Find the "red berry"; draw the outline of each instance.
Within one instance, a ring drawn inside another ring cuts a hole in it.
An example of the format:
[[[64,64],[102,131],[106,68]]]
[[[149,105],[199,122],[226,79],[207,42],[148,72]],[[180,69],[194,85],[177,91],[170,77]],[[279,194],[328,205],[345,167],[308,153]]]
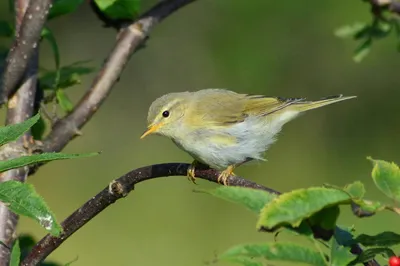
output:
[[[393,256],[389,258],[389,266],[400,266],[400,257]]]

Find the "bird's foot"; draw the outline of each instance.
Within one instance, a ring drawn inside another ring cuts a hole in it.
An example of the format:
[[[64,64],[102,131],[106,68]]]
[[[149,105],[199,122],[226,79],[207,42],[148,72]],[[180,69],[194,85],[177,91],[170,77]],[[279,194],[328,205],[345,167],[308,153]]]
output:
[[[228,166],[228,168],[221,172],[217,179],[218,183],[222,184],[226,186],[228,186],[228,177],[232,175],[234,175],[233,170],[234,170],[234,166]]]
[[[189,180],[190,181],[194,183],[194,184],[198,184],[194,181],[196,180],[195,173],[195,168],[198,163],[197,161],[193,161],[191,165],[189,167],[187,171],[187,176]]]

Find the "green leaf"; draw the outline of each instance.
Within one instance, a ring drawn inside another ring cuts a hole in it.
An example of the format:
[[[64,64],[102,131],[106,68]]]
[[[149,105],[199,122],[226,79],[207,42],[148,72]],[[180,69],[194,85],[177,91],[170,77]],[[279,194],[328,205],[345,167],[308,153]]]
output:
[[[353,56],[353,60],[357,63],[361,62],[369,53],[371,48],[372,43],[372,39],[370,38],[368,38],[359,45],[356,49]]]
[[[34,239],[35,238],[31,235],[27,234],[20,234],[18,237],[20,249],[21,251],[21,258],[24,258],[30,252],[33,247],[38,241]]]
[[[358,22],[351,25],[346,25],[339,28],[335,30],[334,35],[340,38],[342,38],[353,37],[354,35],[369,26],[364,23],[363,23]]]
[[[331,261],[330,266],[342,266],[347,265],[351,262],[356,259],[356,255],[353,255],[350,251],[351,247],[346,247],[339,245],[335,239],[334,237],[331,242]]]
[[[250,258],[264,258],[269,261],[280,261],[300,263],[304,263],[308,265],[317,265],[315,266],[327,265],[327,263],[324,259],[319,252],[304,246],[291,243],[280,242],[278,243],[252,244],[248,244],[236,246],[217,257],[221,260],[230,260],[233,258],[241,257]]]
[[[54,0],[53,3],[52,8],[51,8],[48,16],[48,20],[64,15],[74,12],[83,2],[83,0]]]
[[[14,30],[11,23],[2,20],[1,22],[0,20],[0,37],[4,37],[9,38],[13,37],[14,33]]]
[[[389,35],[393,27],[392,24],[379,19],[376,19],[372,25],[371,27],[370,34],[371,37],[376,39],[380,39],[385,37]]]
[[[354,234],[354,228],[342,228],[337,226],[335,229],[335,234],[334,232],[335,239],[339,245],[344,246],[350,246],[356,243],[354,239],[353,232]]]
[[[350,194],[352,198],[362,199],[364,196],[366,191],[365,190],[363,183],[360,182],[360,181],[356,181],[352,183],[347,185],[344,187],[344,191],[345,191]]]
[[[399,168],[395,163],[391,163],[381,160],[375,160],[370,157],[367,158],[373,163],[372,177],[375,184],[378,188],[380,190],[387,196],[397,201],[400,201],[400,172]]]
[[[378,248],[372,248],[366,249],[360,254],[355,262],[359,263],[363,263],[369,261],[370,261],[375,258],[376,255],[386,255],[387,257],[396,256],[394,252],[389,248],[384,248],[380,247]]]
[[[246,266],[262,266],[264,265],[260,262],[258,262],[250,258],[242,257],[232,257],[234,258],[230,258],[226,259],[227,261],[239,264]]]
[[[337,219],[338,218],[340,213],[340,209],[338,205],[336,205],[329,207],[325,208],[311,216],[309,219],[311,226],[318,226],[323,229],[328,230],[332,230],[336,227],[336,223]]]
[[[37,123],[32,126],[31,129],[31,133],[34,139],[37,140],[42,140],[43,135],[44,135],[46,128],[46,123],[45,121],[41,116]]]
[[[41,154],[36,154],[28,156],[23,156],[16,158],[4,161],[0,161],[0,172],[3,172],[12,169],[18,168],[32,164],[49,161],[69,159],[80,158],[82,158],[94,156],[100,154],[98,153],[75,154],[53,153],[43,153]]]
[[[386,207],[385,205],[379,202],[375,202],[364,200],[354,200],[354,203],[358,205],[359,205],[361,211],[362,210],[363,212],[372,213],[370,214],[380,211],[384,210]]]
[[[56,94],[57,100],[61,108],[67,113],[71,112],[73,109],[73,104],[69,98],[63,90],[59,89],[56,92]]]
[[[20,245],[19,247],[19,242],[18,238],[17,238],[14,243],[13,247],[12,248],[10,260],[10,266],[19,266],[21,256]]]
[[[337,189],[318,187],[311,188],[295,190],[281,195],[272,202],[266,205],[261,212],[257,225],[257,229],[265,228],[268,230],[287,224],[296,227],[305,219],[325,208],[341,204],[349,204],[351,198],[346,192]]]
[[[48,28],[44,28],[41,34],[43,38],[49,42],[54,54],[55,64],[56,69],[55,71],[55,75],[54,82],[52,85],[54,88],[58,88],[58,86],[60,79],[60,55],[58,45],[56,39],[53,34]]]
[[[97,5],[102,12],[108,17],[112,19],[128,19],[132,20],[136,18],[139,13],[140,5],[140,0],[95,0],[96,5]]]
[[[270,202],[277,197],[277,195],[263,190],[243,187],[231,186],[218,186],[217,188],[210,190],[195,190],[198,192],[203,192],[231,202],[240,204],[244,206],[248,209],[254,212],[259,213],[265,204]]]
[[[355,32],[354,38],[355,40],[370,39],[371,37],[372,26],[370,25],[366,25],[365,27],[361,29],[356,33]]]
[[[278,195],[273,193],[268,192],[263,190],[243,187],[227,186],[220,186],[215,189],[209,190],[195,190],[196,192],[200,192],[209,194],[228,201],[242,205],[251,211],[259,213],[265,205],[274,200]],[[288,226],[287,228],[289,231],[293,231],[298,234],[309,236],[313,234],[312,230],[310,228],[307,223],[303,223],[297,228],[292,228]]]
[[[34,116],[28,119],[23,122],[18,124],[14,124],[2,127],[0,127],[0,146],[1,146],[9,142],[14,141],[16,140],[32,127],[39,119],[40,118],[40,114],[39,113]]]
[[[356,242],[361,244],[365,246],[378,246],[387,247],[400,244],[400,235],[396,233],[390,231],[386,231],[373,236],[372,236],[364,234],[358,235],[355,239]]]
[[[52,234],[56,236],[59,236],[61,229],[60,225],[56,222],[56,220],[54,216],[41,196],[35,191],[33,186],[30,184],[18,182],[18,181],[11,180],[4,182],[0,183],[0,201],[6,204],[9,209],[16,214],[26,216],[31,218],[35,220],[43,227]]]
[[[59,75],[59,80],[58,84],[57,89],[64,89],[81,83],[80,76],[92,73],[95,69],[95,68],[83,66],[90,61],[80,61],[73,64],[66,66],[60,68]],[[40,85],[41,89],[46,90],[54,90],[54,84],[56,84],[57,78],[57,71],[45,71],[43,74],[43,70],[40,76]]]

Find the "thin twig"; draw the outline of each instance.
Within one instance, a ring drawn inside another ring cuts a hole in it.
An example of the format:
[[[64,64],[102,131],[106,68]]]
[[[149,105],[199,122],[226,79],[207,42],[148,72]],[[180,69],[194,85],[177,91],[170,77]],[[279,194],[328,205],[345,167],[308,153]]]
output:
[[[186,176],[189,164],[181,163],[169,163],[163,164],[153,165],[133,170],[120,177],[112,182],[105,188],[73,213],[61,223],[63,230],[62,234],[58,237],[47,235],[38,242],[24,260],[21,265],[26,266],[31,266],[36,265],[42,261],[57,248],[68,238],[74,233],[106,208],[120,199],[127,196],[131,190],[133,190],[136,184],[148,180],[161,177],[176,176]],[[237,176],[230,176],[227,183],[231,186],[237,186],[246,187],[263,190],[275,194],[281,194],[277,191]],[[196,177],[216,183],[218,183],[218,176],[221,172],[207,168],[202,169],[198,168],[195,173]],[[359,254],[363,251],[358,245],[354,245],[353,249],[355,254]],[[363,265],[374,266],[379,266],[379,264],[373,260]]]
[[[42,29],[46,20],[49,10],[51,6],[52,0],[37,0],[23,1],[16,1],[16,13],[25,14],[22,16],[17,15],[17,21],[18,29],[13,43],[6,60],[6,64],[3,75],[3,82],[0,93],[0,105],[1,105],[7,102],[9,97],[15,92],[23,78],[29,63],[36,52],[38,48]],[[28,7],[24,9],[24,4],[19,4],[17,3],[28,2]]]
[[[131,55],[139,49],[149,34],[152,28],[174,12],[190,3],[196,0],[166,0],[160,2],[143,15],[133,23],[121,30],[116,43],[113,49],[100,70],[91,87],[82,98],[71,113],[64,118],[59,120],[53,127],[51,133],[47,136],[43,142],[43,151],[48,152],[60,151],[76,136],[81,135],[80,129],[84,126],[99,108],[111,91],[121,74]]]

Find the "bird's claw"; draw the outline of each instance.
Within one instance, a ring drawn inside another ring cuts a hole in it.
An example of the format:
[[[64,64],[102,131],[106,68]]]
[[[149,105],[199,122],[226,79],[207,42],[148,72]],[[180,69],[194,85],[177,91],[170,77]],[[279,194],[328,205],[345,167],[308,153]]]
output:
[[[233,166],[229,166],[226,170],[222,171],[219,175],[217,181],[219,184],[223,184],[224,186],[228,186],[228,180],[229,176],[234,175],[233,171],[234,167]]]
[[[194,184],[198,184],[196,183],[195,170],[195,165],[196,165],[194,161],[189,167],[187,171],[187,176],[189,181],[193,182]]]

